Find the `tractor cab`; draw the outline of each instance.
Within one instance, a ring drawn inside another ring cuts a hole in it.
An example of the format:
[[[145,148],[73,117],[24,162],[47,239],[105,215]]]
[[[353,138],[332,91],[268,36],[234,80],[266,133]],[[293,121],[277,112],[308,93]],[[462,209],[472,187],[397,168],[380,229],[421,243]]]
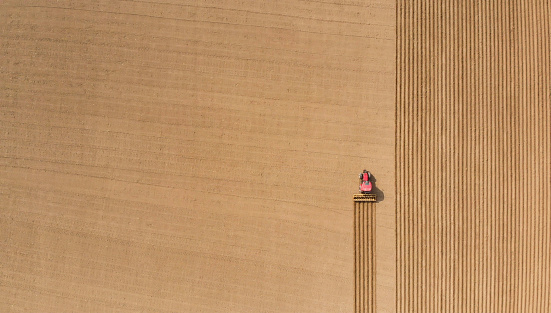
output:
[[[369,171],[365,170],[359,175],[360,181],[359,192],[362,193],[370,193],[372,190],[371,174]]]

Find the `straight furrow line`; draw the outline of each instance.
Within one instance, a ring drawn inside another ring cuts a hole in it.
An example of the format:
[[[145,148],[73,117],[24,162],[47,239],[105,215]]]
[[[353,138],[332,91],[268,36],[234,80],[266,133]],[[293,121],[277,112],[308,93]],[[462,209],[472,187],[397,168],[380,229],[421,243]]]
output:
[[[550,202],[551,186],[548,181],[551,176],[551,85],[550,6],[548,2],[530,1],[457,2],[450,0],[437,3],[426,0],[402,1],[397,4],[396,141],[396,229],[397,281],[396,308],[400,312],[549,312],[551,303],[551,223]]]

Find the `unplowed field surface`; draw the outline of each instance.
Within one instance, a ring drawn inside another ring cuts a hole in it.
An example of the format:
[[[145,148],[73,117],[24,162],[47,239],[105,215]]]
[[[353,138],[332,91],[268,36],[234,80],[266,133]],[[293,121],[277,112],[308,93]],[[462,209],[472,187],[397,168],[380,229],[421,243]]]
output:
[[[384,199],[377,204],[375,232],[386,244],[377,243],[377,294],[393,297],[395,285],[395,180],[395,1],[67,1],[1,1],[0,5],[0,312],[352,312],[354,308],[354,220],[352,194],[357,191],[357,173],[369,168]],[[392,310],[396,301],[379,301],[381,309]]]

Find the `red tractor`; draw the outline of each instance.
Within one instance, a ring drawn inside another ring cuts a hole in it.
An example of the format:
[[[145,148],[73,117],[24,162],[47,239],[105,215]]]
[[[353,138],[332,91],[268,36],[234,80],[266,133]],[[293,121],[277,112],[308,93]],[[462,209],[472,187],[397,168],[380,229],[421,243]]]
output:
[[[364,194],[372,192],[372,186],[371,177],[372,177],[370,172],[366,170],[363,171],[363,172],[359,174],[360,183],[359,190],[360,193]]]

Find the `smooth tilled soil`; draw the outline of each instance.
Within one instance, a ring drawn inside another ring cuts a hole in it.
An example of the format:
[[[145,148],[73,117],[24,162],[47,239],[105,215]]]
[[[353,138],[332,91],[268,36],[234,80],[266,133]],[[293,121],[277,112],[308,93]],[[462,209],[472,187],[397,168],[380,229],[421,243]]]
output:
[[[379,232],[394,237],[395,39],[395,3],[391,1],[100,1],[1,1],[0,5],[0,312],[352,312],[354,308],[354,220],[352,194],[357,192],[357,176],[365,167],[373,172],[385,200],[377,204]],[[386,289],[393,290],[395,246],[385,246],[380,256],[388,261],[377,270],[387,271],[387,278],[378,279]]]

